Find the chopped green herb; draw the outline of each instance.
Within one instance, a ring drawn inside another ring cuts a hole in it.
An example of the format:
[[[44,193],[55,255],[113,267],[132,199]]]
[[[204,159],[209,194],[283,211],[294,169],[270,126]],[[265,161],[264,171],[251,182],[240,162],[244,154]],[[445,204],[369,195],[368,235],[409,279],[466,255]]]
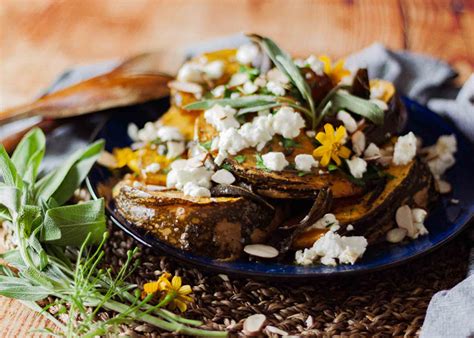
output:
[[[310,174],[310,172],[307,172],[299,171],[298,174],[299,177],[302,177],[306,175]]]
[[[228,163],[223,163],[221,166],[221,168],[226,170],[230,171],[232,170],[232,166]]]
[[[256,168],[259,169],[266,171],[271,171],[264,163],[263,159],[261,155],[261,154],[256,153],[258,154],[255,155],[256,159]]]
[[[329,172],[335,171],[339,169],[339,167],[333,164],[329,164],[327,168]]]
[[[245,163],[246,157],[245,155],[238,155],[233,158],[240,164],[242,164],[244,161]]]
[[[301,146],[301,145],[294,140],[292,139],[282,137],[282,143],[284,148],[293,148]]]
[[[249,79],[253,81],[254,79],[260,75],[260,73],[259,69],[250,67],[243,65],[241,65],[239,69],[239,72],[242,73],[247,73],[249,77]]]
[[[199,144],[200,146],[208,151],[212,150],[211,149],[211,146],[213,141],[211,140],[204,142],[200,142]]]
[[[162,139],[158,137],[156,138],[152,141],[150,142],[153,144],[159,145],[160,144],[165,143],[161,140]]]

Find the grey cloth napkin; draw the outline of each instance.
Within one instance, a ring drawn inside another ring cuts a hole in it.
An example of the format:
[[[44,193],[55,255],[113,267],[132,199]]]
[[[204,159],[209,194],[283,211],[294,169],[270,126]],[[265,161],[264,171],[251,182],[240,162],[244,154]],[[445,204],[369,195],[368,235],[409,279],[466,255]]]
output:
[[[449,83],[456,75],[455,71],[446,63],[433,58],[404,51],[397,52],[389,50],[379,43],[375,43],[367,48],[350,56],[346,62],[347,68],[368,67],[370,77],[382,78],[394,82],[397,88],[404,94],[422,103],[449,118],[474,142],[474,76],[472,76],[460,92]],[[472,318],[474,311],[474,275],[465,280],[449,291],[443,291],[436,294],[430,303],[421,333],[422,337],[466,337],[474,334],[474,322]],[[48,138],[48,151],[46,159],[47,165],[46,169],[56,165],[70,153],[87,143],[89,133],[79,134],[70,132],[74,129],[74,122],[53,132]],[[68,70],[57,79],[46,92],[51,92],[109,71],[117,65],[119,61],[108,61],[101,63],[78,67]],[[237,35],[199,44],[187,50],[186,54],[187,58],[206,51],[236,47],[248,41],[241,33]],[[87,122],[90,130],[100,127],[101,117],[89,116]],[[0,136],[13,127],[9,126],[0,126]],[[474,274],[474,265],[471,258],[470,270]],[[470,257],[474,257],[473,251]]]

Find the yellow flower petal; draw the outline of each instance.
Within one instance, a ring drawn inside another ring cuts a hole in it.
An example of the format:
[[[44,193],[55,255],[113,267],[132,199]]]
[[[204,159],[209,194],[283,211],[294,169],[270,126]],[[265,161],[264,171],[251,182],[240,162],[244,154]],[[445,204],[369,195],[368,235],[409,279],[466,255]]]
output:
[[[336,154],[338,153],[333,153],[332,152],[331,157],[338,166],[341,165],[341,161],[338,155]]]
[[[144,284],[143,289],[146,294],[151,294],[156,293],[159,289],[159,283],[156,281],[152,282],[151,282]]]
[[[350,154],[351,154],[351,150],[348,148],[344,146],[341,146],[338,153],[339,156],[346,159],[349,158]]]
[[[334,140],[337,142],[339,142],[345,138],[346,134],[346,130],[344,126],[339,126],[336,131]]]
[[[189,285],[185,285],[181,287],[178,291],[179,294],[182,295],[186,295],[191,293],[192,291],[191,286]]]
[[[324,67],[323,71],[327,74],[330,74],[331,70],[331,59],[326,55],[321,55],[320,57],[319,55],[319,60],[323,63]]]
[[[324,129],[326,134],[326,138],[332,140],[334,137],[334,126],[333,128],[332,124],[327,123],[324,125]]]
[[[179,290],[182,284],[182,282],[181,277],[177,276],[174,276],[172,279],[171,284],[174,290]]]
[[[187,305],[186,303],[179,300],[180,299],[176,299],[175,298],[174,303],[178,308],[181,312],[185,312],[187,309]]]
[[[326,153],[331,152],[331,147],[329,146],[321,146],[317,148],[313,151],[313,156],[317,157],[321,157]]]
[[[320,165],[324,167],[325,167],[329,164],[330,160],[330,153],[325,153],[321,159],[320,161]]]
[[[324,132],[320,132],[316,135],[315,139],[321,143],[322,144],[326,143],[327,139],[326,134]]]

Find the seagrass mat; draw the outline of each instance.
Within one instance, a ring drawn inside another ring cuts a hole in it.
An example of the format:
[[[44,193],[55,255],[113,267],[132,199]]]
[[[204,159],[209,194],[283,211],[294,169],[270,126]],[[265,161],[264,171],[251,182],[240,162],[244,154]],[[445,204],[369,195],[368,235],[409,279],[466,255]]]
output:
[[[164,271],[183,276],[183,283],[192,285],[195,302],[185,314],[189,317],[202,320],[206,329],[227,330],[234,335],[241,335],[243,320],[252,314],[261,313],[266,315],[268,325],[276,327],[292,335],[324,336],[343,335],[384,336],[413,336],[417,335],[423,322],[426,310],[432,295],[441,290],[452,288],[466,276],[470,246],[468,232],[464,231],[461,235],[442,248],[402,266],[356,277],[347,277],[343,279],[313,280],[296,284],[288,282],[273,283],[269,281],[238,279],[223,275],[219,275],[184,266],[180,263],[169,258],[158,254],[147,248],[141,247],[139,255],[141,263],[133,278],[138,285],[154,279]],[[138,244],[119,229],[110,227],[111,237],[106,249],[107,264],[119,267],[126,256],[126,250]],[[147,325],[137,324],[122,328],[125,333],[131,336],[148,336],[155,337],[169,335]],[[277,337],[273,332],[265,331],[261,334]]]

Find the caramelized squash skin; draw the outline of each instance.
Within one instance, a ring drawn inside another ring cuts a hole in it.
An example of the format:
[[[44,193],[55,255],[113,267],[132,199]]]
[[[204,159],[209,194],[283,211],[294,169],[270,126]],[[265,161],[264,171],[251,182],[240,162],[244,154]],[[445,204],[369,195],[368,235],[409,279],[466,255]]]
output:
[[[185,196],[182,192],[174,190],[164,190],[158,191],[148,188],[134,188],[132,180],[119,182],[114,189],[115,206],[120,214],[129,221],[167,243],[180,249],[204,256],[226,260],[238,258],[245,244],[254,243],[263,243],[278,223],[272,222],[275,215],[275,211],[244,197],[215,197],[211,198],[203,197],[196,198]]]
[[[394,178],[388,179],[382,190],[377,194],[375,190],[367,193],[359,198],[351,198],[335,199],[331,211],[339,221],[341,225],[340,233],[350,235],[363,235],[368,239],[369,244],[378,242],[384,239],[386,232],[395,226],[395,213],[398,207],[404,204],[427,209],[430,203],[435,200],[437,195],[434,188],[434,180],[426,164],[417,159],[405,165],[399,166],[392,165],[384,171]],[[293,244],[294,250],[309,247],[324,234],[324,230],[315,229],[303,233],[296,238]],[[349,232],[346,229],[350,223],[355,229]]]

